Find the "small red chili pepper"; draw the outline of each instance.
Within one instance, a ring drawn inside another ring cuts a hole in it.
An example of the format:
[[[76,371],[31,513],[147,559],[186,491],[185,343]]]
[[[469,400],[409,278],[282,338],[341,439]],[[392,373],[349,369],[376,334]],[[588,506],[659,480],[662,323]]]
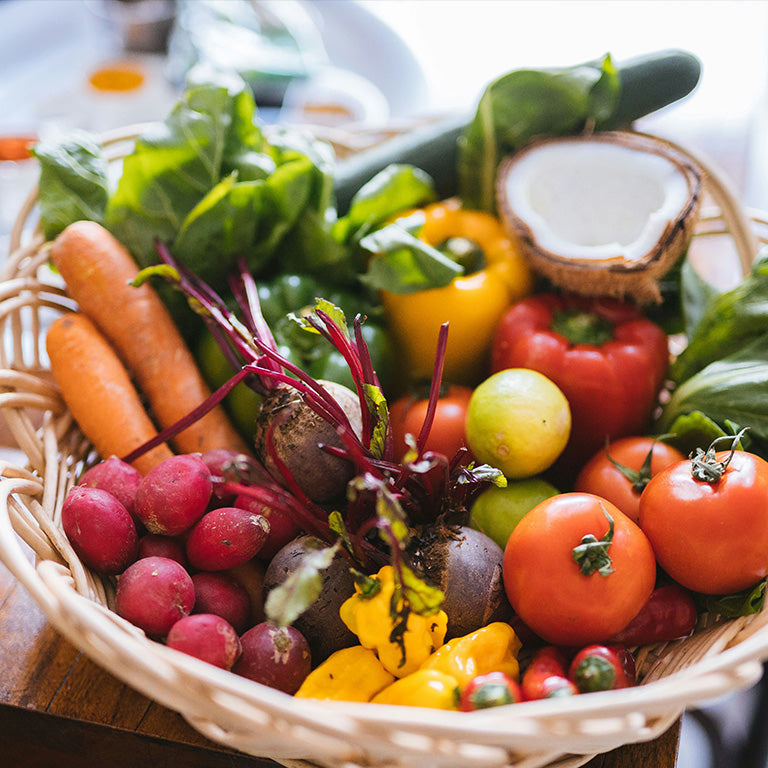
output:
[[[642,645],[669,641],[686,637],[693,632],[697,619],[697,613],[694,601],[689,592],[677,584],[671,584],[656,588],[636,617],[620,632],[611,638],[611,642],[627,646]]]
[[[634,657],[626,647],[618,645],[590,645],[580,650],[573,659],[569,671],[569,678],[581,693],[618,689],[632,686],[635,682],[636,674]]]
[[[517,703],[523,700],[522,692],[519,684],[503,672],[492,672],[477,676],[470,681],[461,693],[460,707],[461,711],[471,711],[508,704]]]
[[[562,652],[554,646],[545,646],[534,653],[523,675],[521,686],[524,700],[533,700],[564,696],[576,695],[579,691],[567,675],[567,661]]]

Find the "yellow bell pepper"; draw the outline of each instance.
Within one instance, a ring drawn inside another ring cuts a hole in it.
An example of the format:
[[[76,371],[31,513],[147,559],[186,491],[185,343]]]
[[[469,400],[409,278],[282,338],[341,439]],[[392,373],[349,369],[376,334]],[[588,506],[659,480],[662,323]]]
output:
[[[372,578],[378,581],[380,589],[371,596],[364,595],[360,587],[356,585],[356,594],[346,600],[340,608],[340,617],[347,627],[358,636],[361,645],[375,651],[384,668],[396,677],[403,677],[416,670],[443,642],[447,626],[447,615],[441,610],[429,616],[420,615],[413,612],[408,614],[406,626],[400,642],[392,638],[395,622],[391,613],[391,603],[395,588],[394,573],[392,566],[386,565]]]
[[[464,238],[478,245],[483,253],[485,265],[478,271],[455,279],[447,286],[406,294],[398,294],[382,291],[381,298],[388,322],[403,358],[403,368],[412,380],[429,379],[432,375],[439,329],[444,322],[450,322],[443,377],[447,382],[474,385],[486,375],[489,355],[495,329],[502,315],[511,303],[529,294],[533,287],[532,273],[526,261],[497,218],[486,212],[463,209],[456,199],[430,205],[424,209],[425,221],[419,236],[428,244],[438,246],[451,238]]]
[[[453,677],[462,689],[476,676],[492,672],[502,672],[517,681],[519,675],[519,664],[517,658],[521,643],[511,626],[503,622],[495,622],[460,638],[454,638],[437,649],[421,666],[422,670],[440,671]]]
[[[460,700],[460,690],[456,680],[448,674],[435,670],[419,670],[397,680],[373,697],[372,703],[426,707],[447,710],[458,710]]]
[[[335,652],[311,672],[304,681],[294,697],[301,698],[361,702],[367,702],[380,691],[390,685],[396,679],[383,666],[374,652],[361,646],[353,646]]]

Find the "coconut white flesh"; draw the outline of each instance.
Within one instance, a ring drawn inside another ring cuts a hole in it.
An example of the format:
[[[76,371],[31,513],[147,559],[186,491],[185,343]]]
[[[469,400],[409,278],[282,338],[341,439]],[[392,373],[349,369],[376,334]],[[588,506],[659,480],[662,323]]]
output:
[[[632,263],[640,261],[651,252],[662,238],[670,223],[676,220],[689,202],[691,193],[687,177],[676,164],[663,155],[614,143],[581,141],[548,143],[525,154],[512,165],[504,181],[507,205],[512,212],[527,225],[538,248],[566,258],[589,261],[619,259]]]

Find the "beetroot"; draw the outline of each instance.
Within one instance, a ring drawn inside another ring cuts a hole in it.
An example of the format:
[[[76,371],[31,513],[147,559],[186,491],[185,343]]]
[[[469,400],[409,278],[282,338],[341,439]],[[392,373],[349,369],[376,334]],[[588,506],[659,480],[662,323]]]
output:
[[[171,627],[166,640],[167,646],[224,669],[229,670],[240,656],[242,648],[240,640],[234,629],[225,619],[213,614],[201,613],[181,618]]]
[[[132,466],[114,455],[100,462],[89,469],[80,477],[78,485],[106,490],[118,499],[125,507],[131,516],[135,518],[135,496],[142,477],[141,473]]]
[[[127,568],[119,578],[115,597],[117,613],[141,629],[149,636],[158,638],[165,637],[173,625],[180,619],[190,614],[194,606],[195,595],[193,582],[186,570],[176,561],[161,557],[148,557],[137,561]]]
[[[224,480],[228,467],[243,459],[243,454],[231,449],[220,448],[206,451],[201,456],[201,458],[208,468],[213,481],[213,493],[214,499],[218,501],[218,506],[229,506],[234,502],[235,494],[222,489],[222,481]]]
[[[205,512],[212,495],[213,485],[208,467],[196,453],[171,457],[163,461],[144,476],[137,490],[135,508],[136,514],[150,532],[173,536],[188,530]]]
[[[295,693],[311,670],[311,657],[308,644],[302,634],[293,627],[279,627],[263,621],[241,636],[242,654],[232,669],[234,673],[290,694]]]
[[[249,595],[244,586],[234,578],[224,573],[200,572],[192,575],[192,579],[195,590],[195,604],[194,613],[208,613],[222,617],[240,634],[248,628],[251,614],[251,603]]]
[[[122,503],[108,491],[86,486],[75,486],[69,491],[62,508],[62,526],[75,551],[86,566],[101,574],[119,574],[136,559],[138,550],[138,537],[133,519]]]
[[[223,507],[208,512],[192,527],[186,542],[186,551],[188,560],[192,567],[207,571],[218,571],[233,567],[250,560],[259,551],[265,540],[269,531],[269,524],[264,517],[236,507]]]

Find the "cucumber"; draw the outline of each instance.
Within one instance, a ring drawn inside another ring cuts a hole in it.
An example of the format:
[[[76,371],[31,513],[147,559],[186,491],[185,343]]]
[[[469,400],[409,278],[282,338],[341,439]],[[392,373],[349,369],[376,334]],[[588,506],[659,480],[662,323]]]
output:
[[[433,178],[438,196],[442,198],[455,194],[458,183],[458,141],[470,121],[471,115],[443,119],[392,139],[378,146],[340,162],[335,173],[335,189],[338,213],[343,216],[348,210],[353,196],[371,178],[390,164],[409,164],[421,168]],[[635,120],[685,97],[697,86],[701,71],[700,60],[691,54],[680,50],[666,50],[629,59],[617,65],[621,86],[619,100],[611,127],[616,128],[628,125]]]

